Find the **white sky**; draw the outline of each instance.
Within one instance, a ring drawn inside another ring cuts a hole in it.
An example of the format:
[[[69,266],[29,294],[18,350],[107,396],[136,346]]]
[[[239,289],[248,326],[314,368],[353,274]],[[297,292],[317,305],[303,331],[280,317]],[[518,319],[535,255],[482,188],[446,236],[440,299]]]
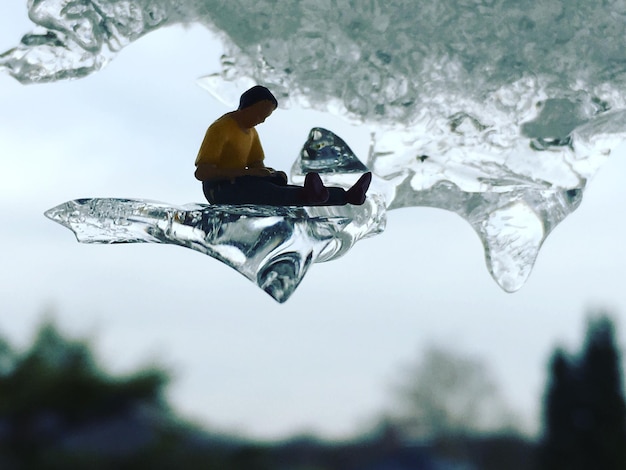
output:
[[[218,70],[219,46],[206,29],[162,29],[129,46],[103,71],[82,80],[24,87],[5,74],[0,79],[0,330],[17,346],[27,345],[45,310],[52,307],[64,332],[93,338],[99,355],[114,371],[127,371],[154,361],[175,371],[170,395],[176,410],[208,426],[269,439],[307,430],[338,438],[360,429],[393,400],[390,388],[403,364],[414,359],[425,346],[439,344],[486,359],[510,404],[531,428],[537,423],[548,355],[556,344],[579,346],[588,307],[607,306],[621,319],[626,312],[626,251],[623,246],[625,193],[626,146],[614,156],[590,184],[580,208],[555,229],[546,242],[528,282],[517,294],[505,294],[488,275],[480,242],[468,224],[453,213],[420,207],[392,211],[384,234],[361,242],[342,259],[313,266],[292,298],[282,306],[235,271],[208,257],[177,247],[157,245],[90,246],[78,244],[68,230],[47,220],[42,212],[62,202],[81,197],[137,197],[173,203],[204,202],[200,187],[193,177],[193,161],[208,123],[228,110],[195,85],[195,78]],[[342,136],[359,156],[365,156],[369,142],[369,131],[352,127],[331,116],[299,110],[280,110],[259,128],[269,165],[288,170],[312,126],[324,126]],[[3,6],[0,18],[0,52],[14,46],[31,27],[23,6]],[[622,344],[626,333],[619,331]]]

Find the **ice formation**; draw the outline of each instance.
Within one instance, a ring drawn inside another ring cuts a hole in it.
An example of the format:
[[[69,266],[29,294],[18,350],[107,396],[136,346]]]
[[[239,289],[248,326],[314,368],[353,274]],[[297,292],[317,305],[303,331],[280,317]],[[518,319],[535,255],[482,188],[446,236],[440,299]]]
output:
[[[78,242],[103,244],[126,243],[161,243],[179,245],[208,255],[230,266],[256,284],[279,302],[285,302],[296,289],[312,263],[332,260],[342,255],[361,239],[384,231],[386,221],[384,199],[373,192],[362,206],[287,207],[190,204],[178,207],[154,201],[110,198],[80,199],[66,202],[46,211],[45,216],[74,231]],[[365,168],[343,141],[325,129],[313,129],[295,168],[305,168],[311,166],[335,173],[335,184],[349,187]]]
[[[426,205],[454,211],[469,221],[484,242],[488,268],[496,281],[508,292],[518,289],[529,275],[541,244],[551,229],[579,205],[585,185],[624,136],[626,125],[626,50],[622,45],[626,32],[626,3],[621,0],[453,0],[442,2],[419,0],[256,0],[83,0],[29,0],[29,16],[42,30],[26,35],[18,46],[0,56],[0,67],[24,83],[80,77],[99,69],[127,44],[157,28],[195,21],[217,32],[224,42],[222,68],[201,79],[201,84],[222,101],[230,102],[250,83],[262,83],[276,92],[282,104],[316,108],[342,116],[360,126],[367,126],[376,137],[366,164],[373,172],[388,209]],[[340,173],[328,169],[328,180],[341,179]],[[305,163],[296,162],[294,181]]]
[[[152,201],[104,198],[100,199],[82,199],[66,202],[47,211],[45,216],[67,227],[75,233],[78,241],[85,243],[162,243],[178,245],[195,250],[213,257],[232,267],[256,284],[281,304],[292,295],[312,263],[333,259],[351,247],[360,236],[379,229],[371,226],[363,227],[359,220],[367,222],[377,219],[358,215],[377,209],[374,201],[353,210],[258,206],[212,206],[204,204],[191,204],[179,207]]]

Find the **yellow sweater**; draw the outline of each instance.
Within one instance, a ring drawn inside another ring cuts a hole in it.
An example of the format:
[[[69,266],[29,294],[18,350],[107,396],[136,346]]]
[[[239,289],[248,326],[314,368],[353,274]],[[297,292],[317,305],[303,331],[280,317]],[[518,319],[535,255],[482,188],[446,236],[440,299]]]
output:
[[[256,129],[251,128],[248,133],[244,132],[229,115],[225,114],[217,120],[208,128],[194,164],[212,164],[221,169],[242,169],[264,160],[264,153]]]

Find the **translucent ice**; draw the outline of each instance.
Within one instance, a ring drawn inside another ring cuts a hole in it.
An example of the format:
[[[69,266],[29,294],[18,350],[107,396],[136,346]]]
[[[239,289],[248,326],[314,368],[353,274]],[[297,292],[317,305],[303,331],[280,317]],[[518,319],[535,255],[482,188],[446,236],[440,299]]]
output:
[[[30,17],[41,29],[24,37],[19,45],[0,56],[0,67],[24,83],[80,77],[99,69],[127,44],[157,28],[172,24],[198,22],[217,32],[224,42],[223,66],[200,80],[201,85],[224,102],[232,102],[248,84],[264,83],[278,95],[281,105],[301,105],[337,114],[372,131],[372,147],[365,164],[376,174],[375,185],[384,197],[387,208],[427,205],[451,210],[466,218],[483,240],[489,270],[504,290],[513,291],[525,282],[545,236],[580,203],[585,186],[625,134],[626,48],[622,47],[626,29],[626,4],[620,0],[540,0],[452,0],[444,2],[413,0],[375,0],[356,2],[349,0],[176,0],[33,0],[28,2]],[[294,168],[294,180],[319,164],[303,155]],[[326,171],[325,179],[341,182],[352,169]]]
[[[140,1],[92,0],[77,1],[69,0],[28,0],[28,16],[39,28],[23,37],[19,45],[0,56],[0,69],[4,68],[12,75],[23,83],[54,81],[59,79],[83,77],[99,69],[111,60],[117,51],[143,35],[162,26],[180,20],[173,2],[144,0]]]
[[[383,197],[372,190],[364,206],[286,207],[190,204],[178,207],[154,201],[108,198],[82,199],[66,202],[46,211],[45,216],[72,230],[79,242],[104,244],[125,243],[162,243],[178,245],[209,255],[232,267],[255,283],[280,303],[286,301],[296,289],[312,263],[332,260],[344,254],[359,240],[383,232],[386,221],[386,212]],[[312,130],[299,158],[294,165],[294,174],[300,174],[315,166],[318,171],[335,175],[334,185],[349,187],[366,168],[340,138],[327,130],[317,128]]]
[[[474,169],[475,173],[484,172],[481,183],[489,189],[471,186],[463,188],[441,177],[445,169],[439,168],[434,158],[424,155],[401,167],[388,166],[387,155],[372,159],[378,176],[372,191],[384,194],[387,210],[404,207],[429,206],[453,211],[468,221],[475,230],[484,246],[487,266],[492,276],[505,291],[512,292],[520,288],[529,276],[542,243],[550,231],[581,203],[582,189],[564,189],[541,180],[534,180],[522,173],[518,174],[493,160],[491,165]],[[327,183],[348,186],[350,172],[361,172],[367,170],[343,140],[328,130],[316,128],[311,131],[298,159],[292,167],[292,180],[302,182],[307,171],[318,171]],[[454,162],[452,158],[448,161],[448,171],[454,171]],[[458,167],[463,169],[463,161],[458,160]],[[615,125],[618,118],[607,120]],[[626,112],[621,118],[626,126]],[[433,183],[425,184],[431,177]],[[536,164],[536,171],[542,164]]]
[[[383,227],[363,224],[378,219],[370,214],[381,209],[373,199],[363,206],[347,206],[341,209],[252,206],[212,206],[204,204],[191,204],[179,207],[152,201],[104,198],[100,199],[82,199],[66,202],[47,211],[46,216],[72,230],[79,242],[104,244],[111,243],[162,243],[178,245],[209,255],[232,267],[255,283],[279,302],[284,302],[292,295],[312,263],[333,259],[346,251],[361,237],[377,233]]]

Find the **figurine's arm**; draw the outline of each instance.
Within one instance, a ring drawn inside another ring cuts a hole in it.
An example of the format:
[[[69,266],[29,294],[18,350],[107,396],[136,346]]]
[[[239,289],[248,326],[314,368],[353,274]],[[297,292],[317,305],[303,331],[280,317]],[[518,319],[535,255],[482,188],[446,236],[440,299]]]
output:
[[[231,180],[245,174],[246,168],[224,168],[218,164],[222,159],[222,154],[228,134],[228,127],[218,120],[208,128],[195,161],[196,169],[194,173],[195,178],[201,181],[220,180]]]
[[[254,134],[254,138],[247,165],[249,169],[264,169],[268,171],[268,173],[260,176],[270,176],[274,178],[279,177],[283,179],[286,184],[288,180],[287,175],[282,171],[278,171],[272,168],[265,166],[264,161],[264,153],[256,129],[253,129]]]

